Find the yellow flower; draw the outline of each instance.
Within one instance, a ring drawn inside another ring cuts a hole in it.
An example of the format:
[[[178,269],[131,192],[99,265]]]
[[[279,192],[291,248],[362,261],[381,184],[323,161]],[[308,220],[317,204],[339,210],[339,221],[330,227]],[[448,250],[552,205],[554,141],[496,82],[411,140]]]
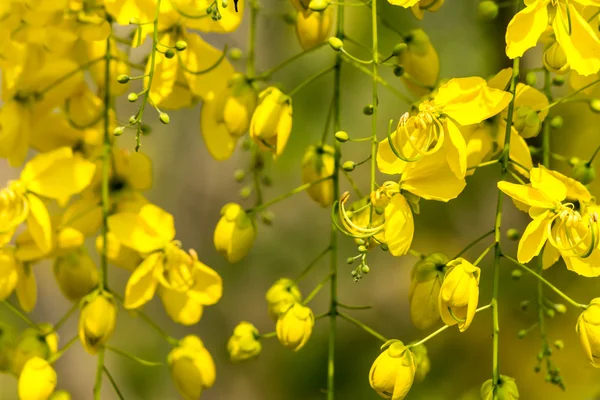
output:
[[[479,289],[480,269],[461,257],[448,263],[443,283],[440,289],[439,298],[439,311],[443,322],[447,325],[454,325],[458,323],[459,330],[463,332],[469,327],[475,315],[478,303],[479,295]]]
[[[401,117],[396,131],[390,135],[394,147],[392,148],[388,139],[380,142],[377,158],[379,169],[386,174],[402,174],[408,165],[413,165],[429,156],[439,153],[444,153],[451,171],[459,178],[464,178],[466,172],[467,156],[465,139],[460,127],[477,124],[501,112],[510,102],[512,95],[504,91],[488,87],[487,82],[478,77],[452,79],[440,88],[434,98],[419,105],[419,113],[415,116],[411,116],[407,113]]]
[[[492,400],[496,399],[501,400],[519,400],[519,395],[518,388],[516,384],[515,379],[504,375],[500,375],[499,381],[497,385],[496,393],[494,393],[494,386],[491,379],[485,381],[480,390],[480,395],[482,400]]]
[[[36,356],[27,361],[23,368],[19,377],[18,386],[19,400],[47,400],[55,389],[57,382],[57,374],[49,363],[45,360]]]
[[[221,254],[231,263],[236,263],[242,260],[248,253],[251,249],[256,236],[256,226],[254,220],[246,214],[240,205],[233,203],[228,203],[222,208],[221,213],[222,216],[215,229],[214,236],[214,244],[217,251]]]
[[[79,322],[79,337],[82,344],[86,351],[92,355],[98,352],[110,338],[115,328],[117,309],[112,295],[107,292],[103,291],[92,293],[83,300]]]
[[[381,348],[384,349],[374,362],[370,370],[369,377],[369,381],[372,388],[382,397],[394,400],[401,400],[405,398],[409,391],[413,383],[416,372],[415,356],[400,340],[390,340]]]
[[[12,360],[10,370],[15,376],[19,376],[24,366],[29,359],[35,357],[47,359],[58,350],[58,335],[53,330],[52,326],[45,324],[40,324],[39,329],[29,328],[25,329],[17,338]]]
[[[276,325],[276,330],[277,336],[281,344],[294,351],[298,351],[307,343],[310,338],[314,324],[314,315],[311,309],[300,304],[300,303],[296,303],[291,307],[282,315],[278,318]]]
[[[447,256],[441,253],[433,253],[416,263],[411,272],[411,284],[409,292],[410,314],[413,324],[420,329],[427,329],[436,323],[440,317],[438,302],[439,293],[444,276],[445,267],[448,260]]]
[[[577,321],[576,330],[580,339],[583,348],[590,363],[596,368],[600,368],[600,298],[594,298],[591,302],[588,308],[582,312]]]
[[[281,155],[287,143],[292,127],[292,99],[284,94],[278,89],[274,87],[269,87],[260,93],[259,98],[259,104],[252,117],[250,125],[250,137],[264,150],[268,150],[273,152],[275,158]]]
[[[414,234],[414,221],[411,208],[405,197],[399,193],[391,197],[389,204],[385,208],[384,240],[388,247],[391,254],[395,256],[400,256],[406,254],[410,248]]]
[[[404,39],[407,47],[397,58],[398,65],[402,66],[404,70],[404,74],[401,78],[407,89],[417,96],[424,96],[430,93],[430,89],[436,85],[439,74],[439,57],[428,36],[422,29],[414,29]]]
[[[168,363],[171,371],[171,375],[177,389],[182,396],[187,400],[195,400],[199,399],[204,389],[212,387],[216,378],[216,374],[214,362],[208,350],[204,347],[203,343],[197,336],[189,335],[182,339],[177,347],[172,350],[168,356]]]
[[[212,92],[204,98],[201,113],[201,131],[209,153],[217,160],[224,160],[229,158],[235,149],[238,139],[246,133],[249,127],[251,117],[256,107],[257,101],[256,88],[241,74],[235,74],[229,81],[227,87],[218,92]]]
[[[424,11],[434,12],[438,10],[444,3],[445,0],[421,0],[416,4],[415,4],[410,8],[413,14],[417,19],[421,20],[424,16]]]
[[[544,32],[550,20],[556,40],[563,49],[567,61],[572,69],[584,76],[598,72],[600,68],[600,42],[594,30],[580,13],[574,2],[582,6],[592,5],[598,7],[600,3],[595,0],[572,0],[571,2],[559,0],[534,0],[526,2],[527,6],[513,17],[508,26],[506,34],[506,53],[509,58],[521,57],[525,51],[535,46],[539,38]]]
[[[261,351],[262,346],[258,338],[259,332],[250,322],[243,321],[238,324],[234,330],[232,337],[228,341],[227,347],[230,357],[233,362],[241,362],[256,357]]]
[[[104,0],[105,5],[107,12],[113,16],[117,23],[121,25],[128,25],[131,19],[136,18],[141,20],[145,17],[150,18],[153,14],[155,6],[154,0]]]
[[[18,269],[19,269],[17,261],[14,254],[14,249],[9,247],[0,248],[0,301],[3,301],[9,297],[17,286],[18,278],[19,274]]]
[[[543,259],[544,268],[549,268],[561,255],[568,269],[589,277],[600,275],[600,252],[597,248],[600,237],[598,230],[598,210],[595,206],[589,207],[585,202],[591,200],[591,196],[583,185],[557,172],[547,170],[542,165],[530,171],[530,185],[516,184],[503,181],[498,183],[498,188],[512,198],[519,209],[528,212],[532,219],[523,234],[518,246],[517,259],[522,263],[526,263],[541,252],[545,244]],[[578,207],[571,201],[580,201]]]
[[[107,257],[111,264],[125,269],[132,272],[142,261],[141,255],[136,251],[129,247],[122,245],[112,232],[108,232],[107,239],[108,246],[107,247]],[[99,253],[101,253],[103,248],[103,237],[99,235],[96,239],[96,248]]]
[[[63,255],[58,256],[55,261],[53,267],[54,275],[63,294],[71,301],[78,301],[90,293],[97,287],[99,280],[98,272],[95,264],[85,248],[82,247]]]
[[[70,393],[64,390],[60,390],[55,392],[50,396],[49,400],[72,400]]]
[[[332,11],[329,7],[322,11],[313,11],[309,10],[302,12],[298,12],[296,22],[296,33],[300,44],[303,49],[306,50],[313,48],[323,42],[327,39],[331,30],[333,24]]]
[[[110,76],[114,78],[109,82],[111,95],[117,96],[121,95],[127,91],[129,85],[119,83],[115,78],[121,75],[129,75],[130,71],[128,64],[125,62],[128,58],[128,54],[119,48],[114,40],[110,39],[110,48],[111,60],[109,64],[110,70]],[[85,43],[84,52],[84,56],[89,60],[94,60],[106,56],[106,49],[107,51],[106,41],[102,40],[100,41],[94,41]],[[104,60],[96,63],[89,67],[89,71],[92,79],[97,86],[99,92],[103,92],[106,86],[105,77],[106,63]],[[152,4],[152,10],[154,10],[154,0],[151,0]],[[124,0],[127,1],[137,1],[135,0]]]
[[[266,294],[266,300],[268,304],[268,312],[271,318],[276,321],[292,307],[292,305],[301,301],[302,297],[299,289],[292,279],[285,278],[281,278],[274,283],[269,289]]]
[[[335,155],[335,149],[327,144],[322,146],[309,146],[303,158],[302,165],[302,181],[304,185],[324,178],[331,177],[334,171]],[[307,192],[312,199],[323,207],[327,207],[331,205],[333,201],[333,182],[331,178],[307,188]]]

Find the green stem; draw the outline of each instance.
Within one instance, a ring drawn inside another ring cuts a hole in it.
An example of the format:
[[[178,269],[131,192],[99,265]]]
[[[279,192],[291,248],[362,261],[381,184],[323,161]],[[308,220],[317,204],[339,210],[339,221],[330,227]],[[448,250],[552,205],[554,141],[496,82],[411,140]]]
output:
[[[162,363],[158,362],[149,361],[136,356],[116,348],[108,346],[105,346],[107,350],[109,350],[114,353],[129,359],[142,365],[151,367],[164,365]]]
[[[344,171],[343,172],[349,183],[352,188],[357,196],[361,198],[364,197],[361,191],[358,187],[358,186],[348,171]]]
[[[408,254],[410,254],[421,259],[425,259],[426,257],[426,255],[418,251],[413,249],[409,249],[408,252]]]
[[[597,79],[590,83],[562,98],[555,101],[548,106],[542,110],[539,111],[541,111],[552,108],[553,107],[557,105],[565,102],[570,99],[574,96],[595,85],[599,83],[600,83],[600,79]]]
[[[583,304],[579,303],[572,299],[542,276],[530,268],[525,265],[521,263],[517,260],[505,254],[500,255],[526,271],[538,279],[538,280],[546,285],[562,298],[572,305],[577,308],[584,309],[584,310],[588,308],[588,305]]]
[[[101,61],[106,58],[103,56],[91,60],[86,63],[81,65],[76,69],[59,78],[58,79],[42,89],[36,94],[43,95],[57,86],[74,76],[80,72]]]
[[[499,295],[500,267],[501,248],[500,247],[501,236],[502,206],[504,198],[503,192],[499,190],[498,195],[494,229],[494,239],[495,244],[493,268],[493,291],[491,304],[492,310],[493,335],[492,364],[492,374],[493,396],[494,400],[498,399],[498,390],[500,382],[499,361],[499,336],[500,332],[498,302]],[[513,68],[509,91],[513,96],[508,107],[504,146],[500,158],[501,167],[502,165],[500,180],[504,180],[508,171],[511,132],[513,116],[515,105],[515,96],[517,83],[519,75],[520,58],[513,59]]]
[[[338,313],[338,314],[341,318],[346,320],[354,324],[367,332],[384,343],[388,341],[388,339],[367,325],[360,321],[346,314],[339,312]]]
[[[349,305],[339,302],[337,303],[338,307],[351,310],[365,310],[370,309],[374,306],[369,305],[363,306],[357,306]]]
[[[333,97],[328,111],[326,119],[325,125],[322,136],[320,142],[321,146],[325,145],[326,142],[330,124],[332,117],[334,108],[334,104],[335,102]]]
[[[276,72],[282,69],[288,65],[292,63],[298,59],[321,48],[327,44],[327,42],[322,42],[314,47],[296,54],[284,61],[278,65],[262,73],[254,78],[257,80],[267,80]]]
[[[109,130],[110,122],[110,110],[111,104],[110,81],[111,77],[110,62],[111,59],[110,42],[108,38],[106,44],[105,80],[104,97],[104,136],[103,141],[102,164],[101,198],[102,216],[102,235],[103,241],[101,257],[100,274],[100,290],[107,289],[108,259],[108,219],[110,211],[110,190],[109,186],[110,176],[111,148],[111,139]]]
[[[496,246],[496,243],[492,243],[489,247],[485,249],[475,261],[473,264],[473,265],[477,266],[481,261],[491,250],[493,248]]]
[[[104,347],[101,347],[98,352],[97,359],[97,366],[95,383],[93,391],[94,396],[94,400],[101,400],[101,395],[102,381],[104,366],[104,359],[105,351]]]
[[[250,10],[250,17],[248,45],[248,52],[246,70],[246,76],[251,79],[253,79],[256,73],[255,65],[256,49],[256,42],[257,20],[259,8],[259,3],[255,0],[249,0]]]
[[[499,159],[495,159],[493,160],[487,161],[471,167],[468,167],[467,170],[470,170],[488,166],[497,164],[499,161]]]
[[[267,339],[272,338],[277,336],[277,333],[275,331],[264,334],[260,334],[258,335],[258,339]]]
[[[321,281],[305,299],[302,304],[306,306],[316,296],[331,278],[331,274],[329,274]]]
[[[31,327],[37,329],[39,329],[38,328],[37,324],[33,321],[25,314],[14,305],[10,302],[7,300],[3,301],[3,302],[10,311],[21,319]]]
[[[486,232],[471,242],[456,255],[453,259],[453,260],[458,258],[460,257],[470,249],[481,241],[483,240],[495,232],[495,230],[493,229],[487,232]]]
[[[287,96],[292,97],[305,87],[309,85],[316,80],[335,69],[335,66],[331,66],[324,69],[308,78],[304,81],[299,84],[294,88],[290,91],[289,91]]]
[[[309,182],[300,186],[296,188],[291,191],[281,195],[273,199],[254,207],[250,209],[246,210],[246,213],[255,213],[264,209],[293,195],[301,192],[311,187],[329,179],[333,179],[333,176],[329,176],[318,179],[312,182]]]
[[[178,345],[179,341],[168,334],[157,324],[149,318],[146,314],[141,311],[136,310],[135,312],[145,323],[151,327],[171,345],[174,346]]]
[[[49,333],[57,332],[60,328],[71,316],[79,307],[79,303],[77,301],[58,322],[53,326],[53,330],[47,334],[46,335],[51,334]]]
[[[257,145],[252,141],[252,172],[254,188],[256,194],[255,207],[261,205],[263,201],[263,197],[262,186],[260,180],[260,169],[258,168],[259,164],[262,164],[262,155]]]
[[[600,144],[596,149],[587,163],[588,167],[590,166],[600,150]]]
[[[375,192],[376,182],[376,172],[377,166],[376,162],[378,145],[377,132],[378,100],[378,68],[379,64],[378,43],[378,25],[377,4],[377,0],[372,0],[371,5],[372,44],[372,56],[373,60],[372,71],[372,108],[373,110],[371,118],[371,152],[370,189],[370,193]],[[371,209],[369,223],[369,227],[371,227],[374,206],[371,202]]]
[[[117,385],[116,382],[106,367],[105,365],[103,369],[103,370],[110,382],[117,395],[120,400],[124,400],[124,397]]]
[[[51,364],[57,361],[74,343],[78,340],[79,337],[80,336],[76,335],[70,339],[60,350],[55,353],[50,357],[49,362]]]
[[[294,281],[296,284],[307,275],[318,262],[331,250],[331,247],[328,247],[320,253],[315,259],[311,261],[308,265],[298,276]]]
[[[405,95],[397,89],[384,79],[378,76],[376,79],[378,83],[387,89],[393,94],[397,97],[402,100],[407,104],[412,104],[412,101]],[[372,72],[366,67],[352,60],[345,58],[344,61],[348,63],[367,75],[373,77]]]

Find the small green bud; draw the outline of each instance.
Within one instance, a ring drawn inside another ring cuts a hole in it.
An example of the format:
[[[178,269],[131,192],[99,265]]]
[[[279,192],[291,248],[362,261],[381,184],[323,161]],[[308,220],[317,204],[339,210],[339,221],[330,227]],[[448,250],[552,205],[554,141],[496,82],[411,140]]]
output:
[[[361,238],[357,238],[356,240],[355,238],[355,243],[358,245],[366,245],[366,241],[365,240]]]
[[[172,49],[167,49],[164,54],[167,59],[172,59],[175,55],[175,51]]]
[[[342,143],[343,143],[349,140],[349,136],[347,132],[343,131],[339,131],[335,133],[335,136],[336,140]]]
[[[129,93],[127,97],[128,101],[132,103],[137,101],[138,100],[138,96],[137,94],[132,92],[133,93]]]
[[[572,174],[573,178],[577,180],[583,184],[586,185],[590,183],[595,179],[596,173],[594,167],[588,162],[581,162],[574,166]]]
[[[374,111],[374,109],[373,105],[370,104],[363,107],[363,114],[366,115],[372,115]]]
[[[206,10],[206,14],[212,14],[213,10],[212,11],[212,7],[209,6]]]
[[[242,56],[243,55],[241,49],[237,48],[232,48],[229,52],[229,58],[232,60],[239,60]]]
[[[354,278],[357,274],[357,271],[356,270],[352,270],[351,273],[351,274]]]
[[[519,231],[515,228],[511,228],[506,231],[506,235],[508,239],[513,241],[517,241],[520,239],[521,235]]]
[[[350,265],[353,264],[354,260],[354,257],[349,257],[346,259],[346,263]]]
[[[297,20],[297,13],[295,12],[291,13],[287,13],[282,16],[284,22],[290,25],[295,25]]]
[[[236,181],[237,182],[242,182],[244,179],[246,174],[245,171],[240,169],[241,170],[236,170],[234,174],[234,178]]]
[[[365,253],[367,250],[366,246],[362,245],[358,246],[358,251],[361,253]]]
[[[113,134],[116,136],[121,136],[124,132],[124,127],[120,126],[119,126],[114,129]]]
[[[555,76],[552,80],[552,84],[559,87],[564,85],[565,81],[565,78],[562,76]]]
[[[600,113],[600,99],[592,99],[589,104],[589,106],[591,111],[596,113]]]
[[[537,353],[536,358],[539,360],[537,361],[542,361],[544,357],[544,353],[541,351]]]
[[[128,75],[124,74],[117,76],[117,82],[121,84],[125,84],[129,82],[130,81],[130,77]]]
[[[352,161],[347,161],[343,163],[342,168],[345,171],[350,172],[354,170],[356,166],[356,164]]]
[[[261,219],[264,224],[268,226],[270,226],[272,225],[274,221],[275,215],[273,212],[270,211],[266,211],[261,214]]]
[[[571,157],[570,159],[569,157],[568,163],[571,167],[575,167],[573,166],[577,165],[582,162],[581,161],[578,157]]]
[[[227,8],[228,6],[228,0],[222,0],[221,3],[221,4],[223,8]]]
[[[513,280],[518,280],[522,277],[523,273],[520,269],[515,269],[511,271],[511,276]]]
[[[549,308],[545,309],[545,316],[548,318],[554,318],[555,314],[555,310],[553,309],[547,309]]]
[[[522,329],[518,332],[517,337],[520,339],[524,338],[527,334],[528,333],[527,330],[523,329]]]
[[[164,124],[168,124],[170,123],[170,119],[169,115],[163,112],[162,111],[159,115],[159,120]]]
[[[546,374],[545,377],[545,381],[547,382],[551,382],[552,380],[552,376],[550,374]]]
[[[364,274],[368,274],[370,271],[370,267],[367,265],[363,265],[361,268],[361,272]]]
[[[382,249],[380,250],[386,251],[390,250],[389,249],[388,245],[385,243],[381,243],[380,248]]]
[[[328,6],[329,4],[327,0],[311,0],[309,4],[309,9],[313,11],[320,12],[324,11]]]
[[[340,51],[343,47],[343,41],[336,37],[330,37],[329,40],[329,44],[334,51]]]
[[[146,136],[150,134],[152,130],[151,126],[147,124],[141,124],[140,128],[142,135],[146,135]]]
[[[525,300],[520,303],[520,307],[524,312],[528,307],[530,302],[527,300]]]
[[[535,86],[537,82],[537,74],[533,71],[529,71],[526,75],[525,80],[526,84],[530,86]]]
[[[521,106],[515,111],[513,120],[515,129],[520,133],[522,137],[526,138],[530,138],[536,136],[541,129],[541,121],[537,112],[529,107],[525,106]]]
[[[556,116],[552,118],[550,122],[550,126],[554,129],[558,129],[562,127],[563,125],[564,120],[563,119],[561,116]]]
[[[137,122],[137,116],[133,115],[132,114],[129,118],[129,124],[133,125],[134,124]]]
[[[240,190],[240,196],[242,199],[246,199],[249,198],[252,192],[252,187],[248,186],[246,186]]]
[[[493,20],[497,17],[499,12],[499,8],[497,4],[493,1],[489,0],[485,0],[479,3],[478,9],[478,13],[480,17],[484,20]]]
[[[393,68],[393,72],[396,77],[402,77],[404,73],[404,67],[399,65],[397,65]]]
[[[397,57],[398,56],[408,48],[407,44],[405,43],[399,43],[395,45],[392,51],[392,55]]]
[[[132,18],[129,20],[129,24],[132,25],[138,25],[140,24],[140,20],[137,18]]]
[[[541,367],[540,365],[536,365],[534,368],[534,372],[537,373],[539,373],[541,371]]]
[[[554,306],[555,311],[560,314],[566,314],[567,310],[567,308],[565,304],[560,303],[556,303]]]
[[[186,50],[187,47],[187,43],[185,41],[181,40],[178,40],[175,45],[175,49],[178,51],[182,51]]]
[[[554,346],[559,350],[562,350],[564,347],[564,342],[561,340],[557,340],[554,342]]]

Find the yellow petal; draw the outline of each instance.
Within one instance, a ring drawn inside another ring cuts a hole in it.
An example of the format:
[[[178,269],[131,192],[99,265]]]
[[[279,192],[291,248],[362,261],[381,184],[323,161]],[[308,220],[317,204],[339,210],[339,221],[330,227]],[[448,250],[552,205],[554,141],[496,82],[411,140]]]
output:
[[[0,301],[4,300],[10,296],[17,285],[19,275],[17,262],[13,250],[9,248],[0,249]]]
[[[203,312],[203,306],[185,293],[161,287],[159,293],[166,312],[174,321],[183,325],[192,325],[197,323],[201,319]]]
[[[509,157],[513,160],[527,168],[529,170],[533,169],[533,164],[529,147],[524,139],[518,134],[514,128],[511,128],[511,137],[509,153]],[[515,169],[520,173],[526,176],[530,173],[517,165]]]
[[[585,76],[593,74],[600,70],[600,41],[592,28],[571,3],[567,6],[559,5],[553,24],[554,33],[566,56],[571,68],[580,74]],[[568,31],[570,25],[572,31]],[[567,7],[569,11],[569,16],[567,13]]]
[[[539,190],[527,185],[516,184],[504,181],[500,181],[497,185],[500,190],[515,200],[533,207],[537,207],[545,209],[553,208],[554,202],[546,196]]]
[[[539,254],[548,237],[548,227],[551,222],[551,218],[549,218],[550,212],[546,210],[545,212],[533,219],[528,225],[523,234],[518,246],[517,257],[519,262],[523,263],[527,263],[535,256]]]
[[[110,216],[108,220],[109,229],[114,234],[118,241],[126,246],[143,253],[149,253],[161,249],[175,237],[174,221],[172,215],[157,207],[151,204],[146,204],[138,214],[128,212],[120,213]]]
[[[133,309],[140,307],[152,299],[156,290],[158,282],[156,278],[156,273],[162,273],[162,264],[164,255],[161,253],[153,253],[146,258],[134,271],[128,280],[125,292],[124,308]]]
[[[187,291],[187,295],[197,303],[203,305],[211,305],[218,302],[222,295],[222,278],[217,272],[200,262],[195,260],[193,268],[193,279],[194,283],[191,288]]]
[[[19,277],[16,289],[17,298],[20,305],[23,310],[28,313],[34,309],[37,299],[37,286],[35,277],[30,264],[18,263],[18,273]]]
[[[206,146],[212,157],[219,161],[225,160],[231,157],[237,143],[237,139],[230,134],[225,124],[218,122],[215,117],[217,104],[214,92],[205,99],[202,105],[200,123],[201,125],[200,130]]]
[[[409,8],[417,4],[420,0],[388,0],[388,1],[390,4],[400,6],[405,8]]]
[[[460,129],[452,120],[446,120],[446,131],[449,140],[444,142],[443,146],[445,151],[448,164],[453,173],[459,178],[463,178],[466,174],[467,160],[466,142]]]
[[[538,168],[533,168],[530,172],[530,180],[532,187],[541,191],[545,196],[554,201],[559,202],[563,201],[567,195],[567,189],[563,182],[557,178],[544,167],[540,165]]]
[[[557,262],[560,257],[560,253],[559,252],[554,246],[550,245],[546,245],[543,250],[542,257],[542,262],[543,268],[544,270],[549,268]]]
[[[333,22],[332,13],[332,9],[329,7],[322,12],[314,12],[309,10],[305,12],[300,12],[297,14],[296,25],[296,33],[301,46],[305,50],[311,49],[323,42],[329,35]]]
[[[385,214],[384,239],[389,248],[390,253],[395,256],[400,256],[406,254],[411,246],[414,233],[414,223],[412,211],[405,197],[400,194],[394,195],[385,209]]]
[[[528,5],[528,6],[515,15],[508,25],[505,38],[506,42],[506,53],[508,57],[512,59],[522,56],[526,50],[536,46],[538,40],[548,25],[548,13],[547,9],[548,1],[536,0]]]
[[[45,204],[35,195],[30,194],[26,196],[29,206],[29,215],[27,220],[27,224],[31,235],[37,246],[43,254],[47,254],[52,250],[53,244],[51,219]]]

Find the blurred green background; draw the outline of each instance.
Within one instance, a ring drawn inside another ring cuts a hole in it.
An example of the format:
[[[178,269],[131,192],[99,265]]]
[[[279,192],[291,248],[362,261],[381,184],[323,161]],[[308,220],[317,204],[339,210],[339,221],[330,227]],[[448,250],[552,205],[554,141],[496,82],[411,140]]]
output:
[[[278,277],[294,277],[329,244],[329,210],[318,207],[303,192],[270,208],[276,215],[274,227],[259,225],[259,235],[249,256],[238,265],[229,265],[213,248],[212,235],[223,204],[239,200],[240,185],[233,180],[234,170],[248,166],[251,155],[239,149],[231,160],[217,163],[209,156],[199,132],[200,105],[194,108],[170,113],[171,125],[154,127],[152,134],[143,140],[143,149],[154,161],[155,182],[148,199],[175,215],[177,237],[186,248],[196,248],[201,260],[219,272],[224,280],[224,294],[219,304],[207,308],[199,325],[187,328],[172,323],[156,298],[144,310],[176,337],[191,333],[200,335],[216,361],[217,383],[201,397],[206,400],[309,400],[325,398],[328,321],[319,319],[310,342],[296,354],[284,348],[274,339],[265,340],[260,358],[237,366],[229,362],[225,345],[235,325],[242,320],[253,322],[263,334],[275,329],[266,312],[265,292]],[[522,399],[597,399],[600,392],[600,373],[587,362],[575,332],[576,310],[547,321],[550,340],[563,339],[564,351],[554,350],[553,360],[560,368],[568,391],[544,382],[544,373],[533,373],[541,343],[536,329],[524,339],[517,339],[517,332],[536,322],[536,309],[521,311],[519,302],[535,299],[535,281],[527,276],[516,282],[510,276],[512,265],[502,265],[500,294],[501,332],[500,373],[516,378]],[[502,8],[498,19],[487,23],[477,18],[477,0],[449,1],[436,13],[428,13],[420,23],[409,12],[380,0],[383,16],[404,32],[420,26],[428,33],[441,58],[441,77],[488,76],[509,65],[504,56],[504,33],[512,8]],[[417,258],[409,255],[397,259],[377,249],[369,255],[370,275],[354,284],[344,258],[357,253],[351,239],[340,237],[340,302],[374,306],[371,310],[350,312],[386,336],[407,342],[420,339],[430,333],[416,330],[410,322],[407,295],[410,282],[410,271]],[[407,399],[450,400],[477,400],[480,384],[491,377],[491,312],[481,312],[465,334],[452,328],[427,343],[432,367],[427,379],[413,387]],[[451,256],[493,225],[499,169],[490,166],[468,179],[468,185],[460,198],[447,204],[421,201],[421,214],[417,216],[413,248],[424,253],[440,251]],[[294,129],[285,153],[276,163],[269,160],[266,169],[275,184],[264,191],[267,200],[300,185],[300,163],[305,148],[320,139],[332,91],[331,74],[294,96]],[[344,320],[340,320],[336,354],[336,389],[337,399],[366,400],[379,398],[369,386],[368,373],[382,343]],[[107,353],[107,364],[127,400],[179,399],[166,367],[144,367],[112,353]],[[280,0],[263,3],[263,14],[259,17],[257,59],[259,71],[268,69],[301,50],[292,27],[277,16],[293,9],[289,3]],[[565,117],[564,128],[553,131],[552,148],[567,156],[589,157],[599,141],[597,117],[580,104],[555,108],[554,113]],[[111,345],[150,360],[167,362],[168,344],[143,322],[120,309]],[[349,65],[343,66],[342,125],[354,138],[370,133],[370,119],[360,111],[371,100],[371,79]],[[60,388],[69,390],[77,400],[91,399],[96,363],[77,343],[56,365]],[[32,316],[33,320],[56,322],[70,306],[57,288],[49,262],[34,266],[38,282],[38,304]],[[548,272],[546,277],[582,303],[600,295],[598,280],[578,277],[559,263]],[[334,61],[331,50],[326,46],[275,75],[287,90]],[[370,45],[370,14],[366,7],[347,7],[346,29],[350,38]],[[404,113],[409,108],[381,87],[379,137],[384,138],[387,121]],[[209,40],[220,48],[224,43],[246,49],[248,23],[230,36],[209,35]],[[503,227],[523,229],[529,218],[506,201]],[[488,304],[491,294],[490,257],[481,262],[482,274],[480,304]],[[368,153],[368,144],[343,144],[343,160],[363,160]],[[305,295],[326,275],[328,267],[325,259],[300,286]],[[0,399],[16,400],[16,379],[0,374]],[[389,53],[399,37],[380,26],[380,51]],[[110,272],[110,286],[122,293],[128,273],[114,267]],[[328,292],[324,289],[310,305],[317,314],[328,310]],[[73,317],[60,332],[62,345],[77,332],[77,317]],[[369,188],[367,163],[352,173],[362,189]],[[540,66],[541,52],[539,48],[527,57],[523,68]],[[25,328],[4,307],[0,307],[0,320]],[[0,176],[4,182],[18,175],[3,160]],[[103,399],[117,399],[105,378]],[[388,68],[381,73],[397,87],[404,90]],[[118,104],[124,117],[132,107],[123,99]],[[553,160],[553,168],[569,173],[567,164]],[[467,254],[472,261],[488,243],[484,243]],[[505,241],[504,247],[515,255],[516,244]],[[359,47],[349,47],[355,55],[368,57]],[[119,145],[133,148],[132,142],[124,138]],[[592,194],[600,190],[594,182]],[[243,59],[235,65],[243,69]],[[547,290],[550,299],[559,300]]]

